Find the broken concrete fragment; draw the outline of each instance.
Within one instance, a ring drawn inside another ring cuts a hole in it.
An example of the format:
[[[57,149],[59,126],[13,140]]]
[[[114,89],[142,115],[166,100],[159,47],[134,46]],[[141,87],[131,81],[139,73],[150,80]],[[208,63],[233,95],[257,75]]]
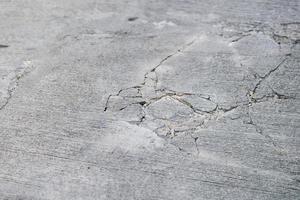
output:
[[[215,110],[217,106],[217,104],[213,102],[213,101],[208,98],[201,97],[197,95],[187,95],[189,96],[184,96],[179,99],[182,99],[186,102],[197,111],[202,112],[211,112]]]
[[[193,111],[190,107],[189,107],[183,104],[177,100],[169,96],[164,97],[152,103],[147,107],[147,111],[153,118],[166,119],[173,120],[171,119],[181,118],[185,118],[194,112]]]

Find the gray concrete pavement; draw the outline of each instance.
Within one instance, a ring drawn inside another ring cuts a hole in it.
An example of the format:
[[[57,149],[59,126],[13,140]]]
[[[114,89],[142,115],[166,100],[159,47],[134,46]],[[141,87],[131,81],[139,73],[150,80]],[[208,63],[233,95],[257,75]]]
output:
[[[205,199],[258,199],[300,199],[299,175],[300,117],[300,4],[297,0],[284,1],[276,0],[272,1],[260,0],[247,1],[229,0],[198,1],[188,0],[157,1],[55,0],[50,1],[24,0],[1,0],[0,5],[0,161],[0,199],[15,200],[29,200],[47,199],[52,200],[133,199],[144,200]]]

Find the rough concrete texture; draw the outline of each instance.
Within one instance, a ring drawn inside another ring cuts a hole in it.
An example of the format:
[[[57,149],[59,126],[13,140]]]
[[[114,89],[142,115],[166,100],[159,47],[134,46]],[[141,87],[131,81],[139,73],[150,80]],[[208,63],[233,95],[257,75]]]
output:
[[[300,199],[300,4],[298,0],[250,0],[210,0],[133,1],[105,0],[1,0],[0,5],[0,144],[0,199],[13,200],[73,200],[116,199],[175,200],[226,199],[231,200]]]

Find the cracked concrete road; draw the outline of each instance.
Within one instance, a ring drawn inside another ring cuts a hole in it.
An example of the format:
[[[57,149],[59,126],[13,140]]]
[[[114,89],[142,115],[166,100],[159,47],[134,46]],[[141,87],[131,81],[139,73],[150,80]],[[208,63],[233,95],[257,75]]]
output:
[[[0,77],[0,199],[11,200],[46,200],[143,199],[147,200],[202,199],[254,200],[271,199],[300,199],[300,192],[300,4],[298,0],[280,1],[255,0],[251,1],[225,0],[120,1],[112,0],[43,0],[1,0],[0,5]]]

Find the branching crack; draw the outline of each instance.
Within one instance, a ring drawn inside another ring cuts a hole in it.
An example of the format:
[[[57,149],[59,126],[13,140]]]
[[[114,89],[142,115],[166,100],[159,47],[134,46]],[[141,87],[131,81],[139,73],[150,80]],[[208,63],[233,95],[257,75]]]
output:
[[[251,99],[251,103],[260,103],[268,101],[272,99],[277,99],[284,100],[291,99],[295,99],[295,97],[293,96],[289,96],[282,94],[281,94],[277,92],[272,88],[269,85],[269,87],[272,92],[272,94],[263,95],[262,97],[258,97],[254,98]]]
[[[262,85],[263,82],[269,77],[270,77],[270,75],[276,71],[281,67],[283,63],[285,63],[287,59],[292,55],[288,54],[287,53],[286,57],[273,68],[269,71],[263,76],[256,75],[259,77],[259,81],[255,84],[254,88],[250,91],[249,91],[247,95],[250,97],[251,101],[251,102],[255,102],[259,99],[255,98],[255,96],[256,92],[260,85]],[[279,98],[279,96],[281,97],[284,95],[277,95]],[[279,93],[275,93],[273,94],[277,94]]]
[[[122,92],[131,89],[137,89],[137,94],[139,94],[135,96],[131,96],[131,98],[136,98],[136,97],[145,99],[149,99],[148,98],[143,96],[141,92],[141,89],[147,87],[148,85],[147,83],[149,80],[153,82],[152,88],[153,88],[155,93],[159,92],[158,91],[162,92],[162,90],[157,90],[158,77],[156,71],[161,65],[171,58],[179,53],[184,51],[185,49],[189,47],[195,43],[197,39],[194,39],[175,52],[169,55],[164,58],[155,66],[149,71],[144,74],[144,80],[141,84],[134,86],[128,88],[120,89],[117,94],[110,94],[107,99],[105,105],[104,112],[108,111],[110,99],[115,96],[120,96]],[[178,94],[175,92],[166,92],[166,93],[158,97],[153,98],[149,100],[145,100],[142,106],[145,107],[151,104],[153,102],[151,101],[156,101],[166,96],[179,95],[189,95],[186,93]]]
[[[105,105],[104,112],[109,111],[111,102],[113,97],[117,97],[120,98],[126,102],[124,106],[117,111],[123,110],[132,105],[136,105],[141,106],[142,110],[139,116],[140,120],[133,122],[140,126],[144,121],[148,119],[146,109],[152,104],[165,98],[169,98],[189,108],[193,111],[193,116],[190,120],[196,119],[196,123],[187,124],[188,126],[179,123],[180,128],[172,127],[166,124],[154,129],[154,132],[158,134],[162,130],[166,130],[165,135],[171,138],[176,136],[176,133],[185,132],[189,132],[197,130],[199,128],[205,128],[208,124],[228,115],[232,112],[239,108],[248,108],[247,116],[249,121],[244,123],[253,126],[256,132],[264,137],[273,145],[276,150],[278,150],[279,146],[270,135],[266,134],[263,130],[253,119],[250,113],[251,106],[257,103],[264,102],[274,98],[281,99],[291,99],[294,97],[287,96],[279,93],[270,87],[272,94],[266,95],[262,97],[255,97],[257,91],[262,84],[287,61],[291,54],[287,54],[277,65],[262,76],[256,75],[259,79],[252,90],[247,93],[248,101],[239,102],[226,109],[216,102],[208,95],[185,92],[180,92],[164,88],[162,89],[157,87],[159,80],[157,72],[157,69],[170,59],[194,44],[197,40],[193,40],[176,51],[162,59],[160,62],[144,74],[143,82],[137,85],[127,88],[120,89],[116,94],[110,94],[107,98]],[[187,100],[189,96],[195,96],[210,102],[215,106],[209,110],[201,110]],[[249,32],[243,34],[238,38],[231,41],[236,42],[245,37],[250,35],[254,30],[249,30]],[[197,152],[199,153],[198,145],[197,143],[198,137],[194,137],[190,135],[193,138]],[[153,95],[154,96],[144,94],[144,90],[151,90]],[[168,119],[160,118],[155,118],[155,120],[168,121]],[[132,95],[129,91],[134,91]],[[233,120],[240,118],[231,118]]]

